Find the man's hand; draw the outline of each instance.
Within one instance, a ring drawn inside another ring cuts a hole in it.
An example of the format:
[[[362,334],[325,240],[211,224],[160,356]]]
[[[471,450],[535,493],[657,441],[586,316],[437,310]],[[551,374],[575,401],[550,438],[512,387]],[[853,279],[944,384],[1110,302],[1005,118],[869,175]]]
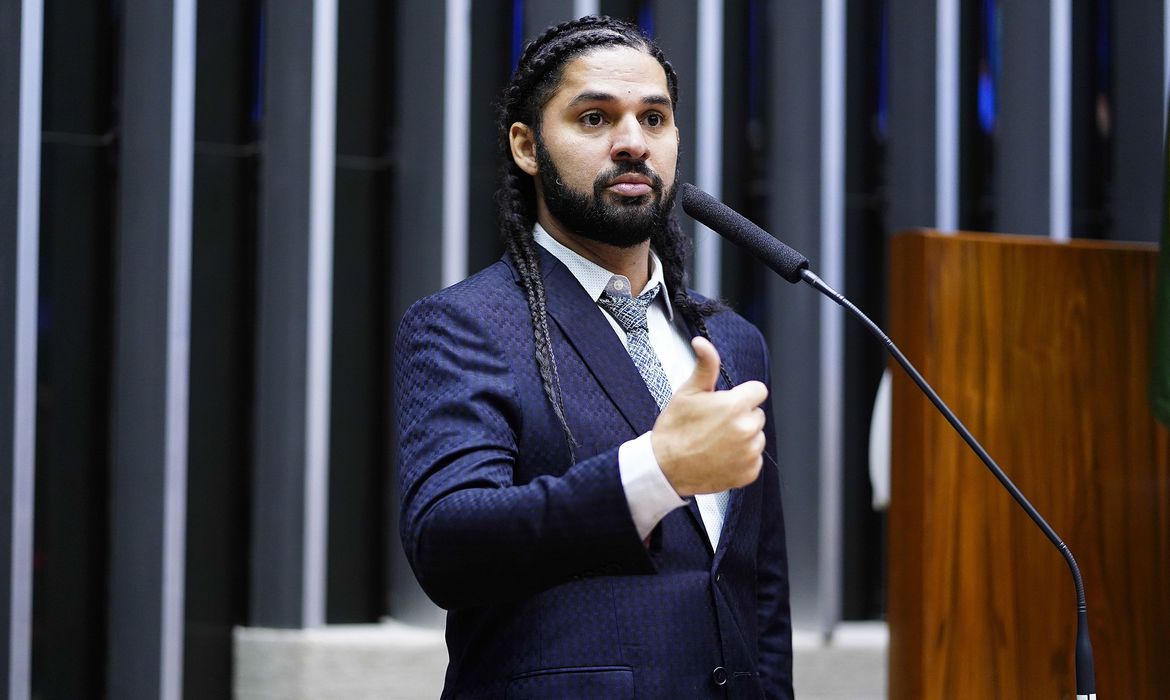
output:
[[[685,384],[677,391],[658,417],[651,433],[651,443],[654,454],[665,476],[680,496],[713,493],[750,484],[758,477],[763,461],[765,415],[760,406],[767,397],[767,388],[759,381],[748,381],[726,391],[714,391],[719,374],[720,358],[714,346],[701,336],[691,340],[697,361],[694,371]]]

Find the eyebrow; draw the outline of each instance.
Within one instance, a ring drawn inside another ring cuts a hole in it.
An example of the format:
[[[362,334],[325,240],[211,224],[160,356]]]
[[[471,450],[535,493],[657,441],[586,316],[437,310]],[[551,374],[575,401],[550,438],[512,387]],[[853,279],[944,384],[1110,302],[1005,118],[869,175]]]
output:
[[[567,106],[572,107],[582,103],[593,102],[613,102],[617,100],[616,96],[610,93],[590,91],[579,94],[570,101]],[[644,104],[672,107],[671,100],[664,95],[651,95],[642,98],[641,102]]]

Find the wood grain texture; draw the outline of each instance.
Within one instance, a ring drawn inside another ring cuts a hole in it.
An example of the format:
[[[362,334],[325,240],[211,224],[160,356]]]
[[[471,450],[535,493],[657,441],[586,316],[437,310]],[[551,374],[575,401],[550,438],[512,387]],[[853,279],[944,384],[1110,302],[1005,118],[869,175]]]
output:
[[[896,236],[891,247],[891,337],[1073,551],[1084,576],[1100,698],[1170,698],[1170,434],[1151,417],[1147,392],[1156,249],[1152,246],[1078,242],[1063,244],[1028,237],[970,234],[943,235],[921,231]],[[894,366],[891,505],[889,516],[889,696],[894,699],[953,698],[1074,698],[1075,590],[1064,559],[898,367]]]

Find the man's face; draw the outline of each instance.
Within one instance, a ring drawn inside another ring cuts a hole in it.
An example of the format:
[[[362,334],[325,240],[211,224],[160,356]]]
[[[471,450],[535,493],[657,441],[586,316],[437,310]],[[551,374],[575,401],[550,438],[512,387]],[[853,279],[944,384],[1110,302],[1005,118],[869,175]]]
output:
[[[607,47],[583,54],[566,65],[560,86],[543,109],[541,126],[534,135],[538,200],[565,232],[624,248],[641,243],[663,227],[672,204],[677,177],[678,136],[663,67],[652,56],[628,47]]]

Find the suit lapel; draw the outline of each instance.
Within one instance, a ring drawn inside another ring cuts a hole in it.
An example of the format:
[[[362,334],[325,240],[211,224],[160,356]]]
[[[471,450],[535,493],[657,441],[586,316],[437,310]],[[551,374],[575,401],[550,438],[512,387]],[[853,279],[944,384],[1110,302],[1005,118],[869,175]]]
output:
[[[594,376],[603,390],[628,422],[636,435],[641,435],[652,429],[659,409],[627,351],[606,319],[604,313],[583,289],[572,273],[549,253],[542,250],[542,256],[546,271],[546,292],[549,314]],[[695,498],[689,498],[686,507],[693,525],[706,543],[710,544]]]
[[[743,488],[730,489],[729,499],[717,546],[713,551],[712,571],[716,570],[727,547],[739,518],[743,496]],[[720,352],[721,360],[733,380],[739,380],[734,370],[734,364],[728,364],[733,359],[726,344],[721,342],[717,327],[710,323],[706,325],[712,342]],[[706,541],[710,542],[695,500],[691,499],[689,508]],[[721,374],[717,381],[716,390],[727,390],[731,387]],[[684,324],[691,337],[698,335],[698,331],[688,323]]]
[[[570,271],[545,250],[540,249],[545,280],[546,297],[549,315],[637,436],[652,429],[658,410],[655,402],[629,355],[594,300],[590,298]],[[712,570],[716,569],[737,522],[742,498],[742,489],[732,489],[717,549],[713,550]],[[686,506],[693,524],[710,548],[710,541],[695,499],[691,498]],[[712,341],[718,349],[721,345],[717,332],[708,325]],[[716,390],[728,390],[731,386],[720,375]],[[691,337],[698,334],[696,330],[684,321],[684,327]],[[731,359],[724,354],[724,362]]]
[[[546,273],[546,295],[549,314],[637,436],[652,429],[657,412],[657,406],[632,360],[595,301],[590,298],[573,275],[550,254],[542,250]]]

